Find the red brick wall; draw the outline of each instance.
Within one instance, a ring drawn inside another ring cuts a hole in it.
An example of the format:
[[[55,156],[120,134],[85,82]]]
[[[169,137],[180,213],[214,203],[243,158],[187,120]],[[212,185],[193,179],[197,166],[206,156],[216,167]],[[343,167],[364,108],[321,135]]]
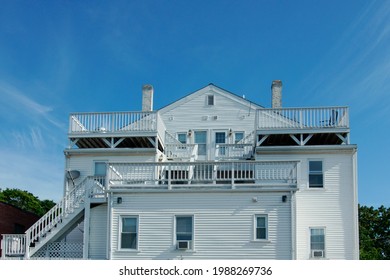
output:
[[[26,230],[39,219],[39,216],[29,212],[20,209],[11,205],[1,202],[0,203],[0,234],[10,234],[15,233],[15,224],[19,224],[19,227],[24,227],[24,231]],[[1,249],[0,251],[0,257],[1,255]]]

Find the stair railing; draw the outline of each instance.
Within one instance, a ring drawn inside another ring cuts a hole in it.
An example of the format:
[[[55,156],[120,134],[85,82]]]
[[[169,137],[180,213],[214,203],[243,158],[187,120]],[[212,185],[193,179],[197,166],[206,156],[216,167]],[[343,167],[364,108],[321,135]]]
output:
[[[86,177],[83,181],[74,188],[58,203],[43,216],[34,224],[26,231],[26,255],[29,251],[27,248],[33,243],[37,241],[41,238],[46,236],[46,234],[58,224],[65,217],[69,214],[73,212],[76,207],[84,200],[87,186],[91,178]]]

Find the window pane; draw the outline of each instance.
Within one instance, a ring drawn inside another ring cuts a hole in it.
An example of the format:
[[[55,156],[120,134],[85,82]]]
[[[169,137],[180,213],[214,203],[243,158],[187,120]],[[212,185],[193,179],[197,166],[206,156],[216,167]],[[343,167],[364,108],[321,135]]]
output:
[[[311,229],[311,240],[310,238],[311,246],[311,250],[324,250],[325,248],[325,238],[324,233],[325,235],[324,229]]]
[[[244,133],[242,132],[236,132],[235,135],[235,143],[237,143],[243,139],[244,135]]]
[[[136,218],[123,218],[122,221],[122,232],[131,232],[133,233],[137,231],[136,226],[137,221]]]
[[[314,174],[310,175],[309,176],[309,183],[311,187],[322,187],[323,185],[323,176],[322,174],[318,175],[312,175]]]
[[[265,217],[258,217],[257,220],[257,225],[258,229],[260,227],[265,227]]]
[[[95,176],[106,176],[106,163],[104,162],[95,162]]]
[[[206,143],[206,131],[195,131],[195,143]]]
[[[135,233],[122,233],[121,236],[121,248],[126,249],[136,249],[137,239],[137,234]]]
[[[184,133],[179,133],[178,136],[178,141],[182,143],[182,144],[186,144],[186,134]]]
[[[214,96],[212,95],[208,95],[207,98],[207,105],[214,105]]]
[[[225,143],[226,135],[225,137],[225,132],[216,132],[215,136],[215,140],[216,144]]]
[[[256,239],[266,239],[266,229],[264,228],[258,228],[256,231]]]
[[[312,172],[322,172],[322,161],[310,161],[309,164],[309,171]]]
[[[176,217],[176,240],[187,240],[191,241],[192,239],[192,217]]]

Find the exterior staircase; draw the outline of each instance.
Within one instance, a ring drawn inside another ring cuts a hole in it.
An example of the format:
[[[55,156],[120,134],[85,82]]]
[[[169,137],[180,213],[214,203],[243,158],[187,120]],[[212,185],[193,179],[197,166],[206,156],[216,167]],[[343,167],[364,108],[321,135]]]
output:
[[[75,222],[79,221],[83,214],[85,207],[86,199],[96,197],[105,198],[104,189],[101,178],[90,176],[83,180],[74,188],[57,204],[44,215],[23,234],[4,234],[1,245],[2,249],[2,258],[21,258],[28,259],[33,257],[35,253],[45,245],[54,241],[72,227]]]

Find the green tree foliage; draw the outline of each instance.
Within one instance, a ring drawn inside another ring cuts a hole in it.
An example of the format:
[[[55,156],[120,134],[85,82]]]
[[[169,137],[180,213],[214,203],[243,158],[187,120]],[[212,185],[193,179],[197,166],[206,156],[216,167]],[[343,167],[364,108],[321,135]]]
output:
[[[4,190],[0,190],[0,201],[4,202],[17,207],[23,210],[31,212],[37,214],[38,216],[42,216],[50,209],[56,204],[50,200],[41,200],[28,191],[22,190],[16,188],[10,189],[8,188]]]
[[[381,206],[378,208],[363,206],[359,206],[359,219],[360,259],[365,260],[390,260],[390,209],[383,206]]]

